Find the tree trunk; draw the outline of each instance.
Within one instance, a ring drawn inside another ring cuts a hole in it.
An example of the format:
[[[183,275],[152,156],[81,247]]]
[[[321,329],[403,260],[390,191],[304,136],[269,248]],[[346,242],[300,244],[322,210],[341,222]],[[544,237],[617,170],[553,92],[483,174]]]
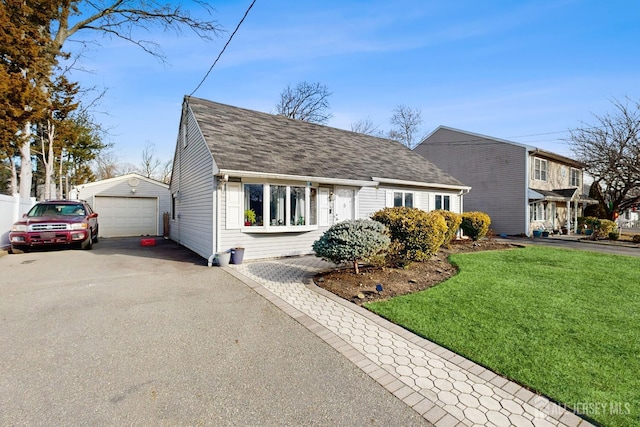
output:
[[[42,138],[42,150],[43,164],[45,169],[44,174],[45,181],[44,182],[44,200],[56,198],[55,194],[51,195],[51,187],[54,163],[54,154],[53,145],[55,129],[55,125],[49,120],[47,122],[47,147],[45,148],[44,138]]]
[[[355,274],[359,274],[359,271],[358,260],[354,260],[353,263]]]
[[[31,123],[26,123],[24,130],[24,140],[20,148],[21,165],[20,172],[19,192],[21,200],[29,201],[31,196],[32,176],[32,166],[30,145],[31,135]]]
[[[63,182],[62,184],[63,177],[62,175],[63,171],[63,159],[64,149],[62,149],[60,154],[59,175],[59,184],[58,189],[59,197],[60,199],[64,198],[63,191]]]
[[[11,194],[15,196],[15,195],[19,194],[18,183],[16,166],[13,157],[9,157],[10,167],[10,188]]]

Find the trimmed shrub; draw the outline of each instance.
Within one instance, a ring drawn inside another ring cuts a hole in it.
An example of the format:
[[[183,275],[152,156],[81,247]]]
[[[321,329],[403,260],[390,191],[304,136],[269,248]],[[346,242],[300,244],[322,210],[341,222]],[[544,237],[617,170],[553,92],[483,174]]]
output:
[[[312,247],[317,256],[336,264],[340,264],[346,262],[352,263],[355,274],[359,273],[358,262],[366,260],[379,254],[387,249],[390,243],[390,239],[387,233],[384,225],[378,222],[366,219],[360,219],[340,222],[334,225],[325,232],[318,240],[314,242]]]
[[[635,243],[640,243],[640,234],[635,234],[634,236],[633,234],[632,241]]]
[[[614,232],[610,232],[608,235],[609,239],[614,241],[618,240],[620,236],[619,232],[615,231]]]
[[[438,252],[444,241],[447,230],[447,224],[442,215],[432,212],[426,212],[416,208],[395,207],[383,209],[373,214],[372,219],[385,225],[389,230],[392,242],[390,250],[389,262],[398,265],[407,265],[412,261],[425,261]]]
[[[450,243],[456,235],[460,227],[462,220],[462,216],[454,212],[443,210],[437,210],[432,212],[440,214],[445,220],[447,224],[447,230],[445,234],[444,241],[442,245],[448,247]]]
[[[462,215],[461,227],[464,233],[474,241],[476,241],[486,236],[492,219],[485,213],[481,212],[464,212]]]
[[[618,228],[616,223],[613,221],[605,219],[601,219],[600,218],[599,223],[598,235],[603,237],[611,235],[610,234],[610,233],[617,232]]]

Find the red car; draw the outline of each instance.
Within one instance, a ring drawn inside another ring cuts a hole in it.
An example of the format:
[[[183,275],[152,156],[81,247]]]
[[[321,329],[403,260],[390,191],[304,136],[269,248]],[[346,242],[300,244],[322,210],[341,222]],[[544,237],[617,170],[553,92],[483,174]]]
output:
[[[55,200],[39,202],[33,206],[28,213],[24,215],[23,219],[14,224],[9,235],[12,253],[23,253],[33,247],[38,247],[56,245],[77,245],[84,249],[91,249],[93,244],[98,242],[98,216],[85,201],[77,200]]]

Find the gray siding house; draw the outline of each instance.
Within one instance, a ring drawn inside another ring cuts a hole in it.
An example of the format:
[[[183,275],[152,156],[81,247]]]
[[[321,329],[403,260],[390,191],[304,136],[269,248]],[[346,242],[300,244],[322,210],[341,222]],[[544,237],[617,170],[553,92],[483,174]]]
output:
[[[528,236],[535,230],[554,232],[573,230],[585,206],[596,202],[583,195],[583,165],[575,160],[531,146],[447,127],[440,126],[425,138],[413,151],[430,160],[444,171],[472,186],[473,190],[465,197],[465,210],[486,212],[492,219],[491,227],[496,233],[516,235],[524,234]]]
[[[440,208],[462,213],[464,196],[470,188],[397,142],[195,98],[185,97],[183,105],[170,186],[172,201],[170,237],[205,258],[234,247],[245,247],[244,258],[249,259],[289,256],[312,253],[311,245],[333,224],[348,219],[366,218],[376,211],[388,206],[409,206],[429,210]]]

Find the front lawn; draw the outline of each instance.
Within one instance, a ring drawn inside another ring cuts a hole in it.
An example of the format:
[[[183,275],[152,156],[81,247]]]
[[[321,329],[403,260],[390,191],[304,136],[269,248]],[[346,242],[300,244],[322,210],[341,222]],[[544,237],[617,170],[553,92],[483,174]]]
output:
[[[435,287],[421,292],[365,305],[371,310],[496,372],[578,410],[607,426],[640,426],[640,258],[618,256],[582,251],[574,251],[535,246],[520,249],[451,255],[450,260],[460,268],[459,274]]]

